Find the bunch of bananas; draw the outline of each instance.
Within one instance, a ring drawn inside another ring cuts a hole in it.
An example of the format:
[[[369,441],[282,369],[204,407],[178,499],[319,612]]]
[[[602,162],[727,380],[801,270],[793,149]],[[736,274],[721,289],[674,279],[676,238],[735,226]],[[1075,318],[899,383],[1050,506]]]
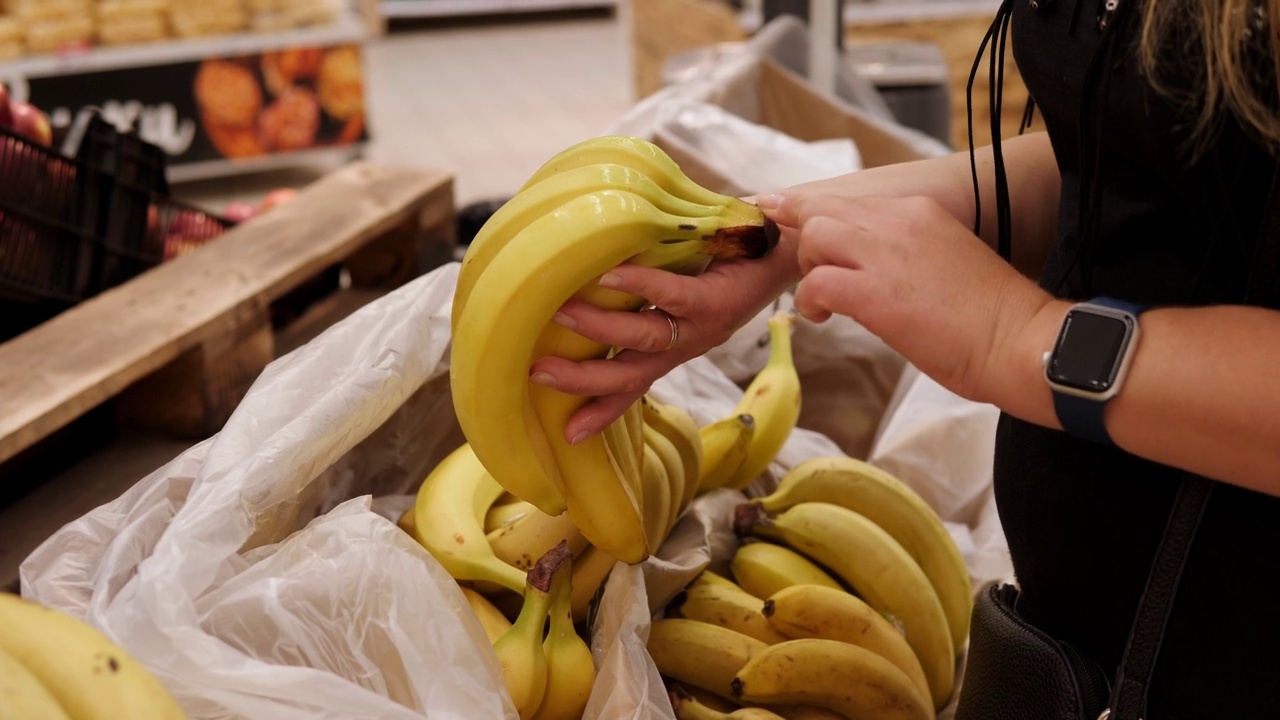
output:
[[[719,718],[835,718],[924,720],[946,705],[953,691],[956,655],[967,639],[973,592],[964,559],[937,514],[910,488],[886,472],[853,458],[814,458],[789,470],[774,492],[742,504],[735,510],[735,528],[744,539],[730,563],[732,579],[705,571],[673,601],[651,630],[648,649],[661,674],[678,687],[672,698],[679,719],[712,720]]]
[[[645,458],[649,455],[643,408],[635,407],[601,433],[572,446],[563,438],[566,421],[587,400],[529,382],[529,364],[541,356],[554,355],[575,360],[606,358],[613,350],[551,322],[565,301],[577,299],[606,309],[640,311],[646,304],[642,298],[599,287],[598,277],[624,261],[684,273],[700,273],[713,258],[763,257],[777,241],[777,231],[752,204],[699,187],[660,148],[642,139],[608,136],[577,143],[549,160],[482,226],[463,259],[452,308],[451,386],[456,415],[475,456],[502,488],[549,516],[566,515],[596,550],[630,564],[645,559],[657,545],[645,516]]]
[[[54,720],[180,720],[187,716],[162,684],[129,654],[91,626],[68,615],[8,593],[0,593],[0,718]]]

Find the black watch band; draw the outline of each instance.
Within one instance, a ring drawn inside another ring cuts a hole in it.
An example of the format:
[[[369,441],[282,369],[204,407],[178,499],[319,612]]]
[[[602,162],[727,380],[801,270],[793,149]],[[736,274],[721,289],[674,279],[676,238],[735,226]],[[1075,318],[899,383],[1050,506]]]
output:
[[[1115,446],[1105,426],[1105,411],[1109,398],[1098,398],[1078,395],[1062,392],[1055,388],[1053,394],[1055,413],[1064,430],[1071,435],[1105,445]],[[1089,301],[1086,305],[1094,305],[1121,311],[1136,317],[1145,310],[1145,306],[1108,297],[1100,297]],[[1132,347],[1128,347],[1125,352],[1132,352]]]

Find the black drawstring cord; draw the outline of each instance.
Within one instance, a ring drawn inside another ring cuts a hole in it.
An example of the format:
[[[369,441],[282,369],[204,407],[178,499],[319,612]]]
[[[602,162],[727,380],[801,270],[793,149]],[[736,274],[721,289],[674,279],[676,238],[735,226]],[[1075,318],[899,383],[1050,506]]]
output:
[[[1018,131],[1018,135],[1024,134],[1031,126],[1034,120],[1035,110],[1035,103],[1033,97],[1028,96]]]
[[[982,209],[979,178],[977,173],[973,113],[973,86],[983,57],[991,45],[990,69],[991,87],[993,159],[995,163],[998,234],[998,249],[1007,262],[1010,258],[1009,217],[1007,183],[1005,179],[1003,156],[1000,150],[999,118],[1001,85],[1003,80],[1003,55],[1009,22],[1012,10],[1012,0],[1003,0],[990,27],[981,42],[971,68],[966,87],[966,106],[969,153],[975,205],[974,233],[980,236]],[[997,59],[1000,64],[997,74]]]
[[[990,110],[991,131],[994,163],[997,170],[995,177],[997,220],[998,224],[997,240],[998,252],[1006,261],[1011,261],[1012,224],[1011,205],[1002,149],[1002,118],[1005,58],[1008,30],[1012,13],[1010,3],[1010,12],[1005,13],[998,29],[997,50],[991,61],[991,76],[994,89]]]

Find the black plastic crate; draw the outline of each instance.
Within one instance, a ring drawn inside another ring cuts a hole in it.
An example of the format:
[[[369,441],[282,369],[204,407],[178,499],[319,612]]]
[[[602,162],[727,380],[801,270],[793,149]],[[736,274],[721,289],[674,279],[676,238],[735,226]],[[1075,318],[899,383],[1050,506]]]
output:
[[[164,260],[163,238],[148,231],[153,197],[167,195],[166,158],[163,150],[132,133],[124,133],[92,111],[86,111],[77,120],[69,136],[68,144],[74,147],[75,157],[95,173],[97,185],[96,192],[103,204],[98,219],[93,283],[97,292],[117,286]]]
[[[93,273],[94,246],[100,215],[99,195],[94,191],[98,178],[85,165],[0,127],[0,298],[6,306],[21,304],[38,309],[66,307],[94,294]]]

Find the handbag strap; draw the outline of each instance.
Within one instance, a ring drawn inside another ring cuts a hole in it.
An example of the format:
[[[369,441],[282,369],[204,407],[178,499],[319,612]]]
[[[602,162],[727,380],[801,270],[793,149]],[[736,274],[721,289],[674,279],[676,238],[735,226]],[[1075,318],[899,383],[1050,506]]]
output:
[[[1186,558],[1215,483],[1202,477],[1189,475],[1180,486],[1160,545],[1156,553],[1116,677],[1108,708],[1098,720],[1140,720],[1145,712],[1148,688]],[[1275,166],[1247,284],[1245,302],[1267,307],[1280,307],[1280,161]]]

